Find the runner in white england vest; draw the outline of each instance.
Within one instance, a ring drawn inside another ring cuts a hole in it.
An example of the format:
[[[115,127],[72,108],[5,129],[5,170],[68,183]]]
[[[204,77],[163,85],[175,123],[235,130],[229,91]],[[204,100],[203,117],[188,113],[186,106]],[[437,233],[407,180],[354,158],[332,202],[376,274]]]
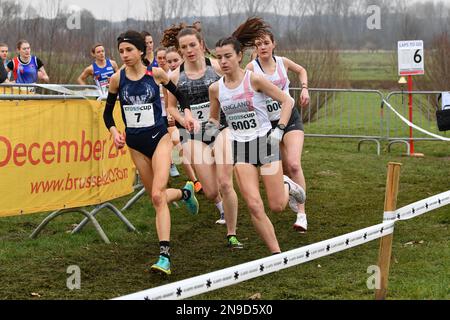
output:
[[[224,75],[218,83],[213,84],[210,88],[211,112],[210,123],[218,124],[220,110],[225,113],[233,145],[233,160],[240,189],[249,209],[256,230],[264,241],[272,254],[279,254],[281,250],[272,224],[265,211],[259,188],[260,175],[265,186],[270,209],[275,212],[282,212],[286,207],[290,197],[299,202],[304,202],[306,197],[302,188],[283,174],[278,147],[291,114],[294,103],[293,99],[263,77],[240,68],[243,56],[243,51],[247,48],[253,46],[255,40],[261,37],[268,27],[260,18],[253,18],[248,20],[237,29],[232,36],[221,40],[216,45],[216,54]],[[277,127],[273,132],[266,108],[266,95],[281,103],[281,116]]]
[[[290,95],[289,88],[290,83],[287,72],[291,71],[297,74],[302,85],[302,89],[300,99],[300,105],[304,107],[308,106],[310,98],[308,91],[308,76],[306,70],[301,66],[287,58],[275,56],[274,51],[276,44],[272,33],[269,30],[263,37],[255,41],[256,52],[258,56],[252,62],[247,65],[247,69],[264,76],[275,85],[286,93]],[[297,108],[294,108],[290,119],[287,125],[280,147],[282,155],[284,172],[294,181],[306,190],[306,184],[305,179],[301,165],[301,158],[304,142],[304,128],[301,116]],[[302,233],[307,232],[307,220],[305,208],[305,204],[301,204],[290,200],[289,206],[297,215],[297,219],[294,225],[294,229]],[[279,103],[267,96],[266,106],[273,128],[277,128],[276,127],[280,118],[281,110]]]

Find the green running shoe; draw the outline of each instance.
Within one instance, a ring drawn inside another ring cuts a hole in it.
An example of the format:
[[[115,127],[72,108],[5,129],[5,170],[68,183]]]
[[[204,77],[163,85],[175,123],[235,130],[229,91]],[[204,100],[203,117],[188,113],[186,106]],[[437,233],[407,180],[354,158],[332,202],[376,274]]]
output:
[[[236,236],[233,236],[228,239],[228,247],[232,249],[243,249],[243,247],[244,247],[242,243],[240,243]]]
[[[160,273],[164,275],[171,275],[170,264],[170,260],[167,258],[163,256],[160,256],[158,262],[151,267],[150,269],[151,271],[156,273]]]
[[[199,212],[199,203],[196,197],[195,196],[195,192],[194,183],[190,181],[189,182],[188,181],[183,189],[189,190],[191,194],[190,198],[188,200],[184,200],[184,202],[186,205],[190,214],[195,215],[197,215]]]

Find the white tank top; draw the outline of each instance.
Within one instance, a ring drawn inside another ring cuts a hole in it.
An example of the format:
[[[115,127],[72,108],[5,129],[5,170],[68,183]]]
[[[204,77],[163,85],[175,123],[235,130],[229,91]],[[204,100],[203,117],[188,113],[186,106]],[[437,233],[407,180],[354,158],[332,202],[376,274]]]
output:
[[[275,72],[271,75],[266,74],[257,60],[253,60],[252,62],[255,74],[259,74],[264,75],[266,79],[270,81],[284,92],[290,96],[289,87],[290,83],[286,69],[282,57],[274,56],[276,63],[276,68]],[[270,121],[279,121],[281,117],[281,106],[279,102],[275,101],[271,97],[266,97],[266,101],[267,111],[268,112]]]
[[[219,100],[222,110],[226,117],[232,140],[240,142],[244,142],[251,141],[264,136],[272,129],[271,123],[268,117],[266,106],[266,96],[256,91],[252,88],[250,79],[252,72],[247,70],[244,76],[242,83],[235,89],[230,89],[226,87],[223,76],[219,81]]]

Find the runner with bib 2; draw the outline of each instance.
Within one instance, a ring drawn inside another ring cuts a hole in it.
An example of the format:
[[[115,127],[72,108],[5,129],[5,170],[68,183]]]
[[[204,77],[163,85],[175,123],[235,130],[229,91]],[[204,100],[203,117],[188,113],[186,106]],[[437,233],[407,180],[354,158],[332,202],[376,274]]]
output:
[[[237,195],[234,190],[233,181],[233,167],[221,161],[217,162],[227,145],[223,130],[226,125],[226,119],[222,117],[222,126],[214,130],[214,126],[209,128],[208,123],[210,112],[209,87],[220,79],[221,69],[216,59],[210,59],[205,56],[207,50],[203,36],[200,31],[193,26],[183,24],[165,30],[162,45],[167,46],[175,46],[183,56],[184,62],[180,67],[171,74],[171,80],[189,100],[190,110],[186,109],[183,117],[177,109],[175,98],[169,94],[169,111],[172,115],[186,130],[180,130],[183,146],[183,154],[188,158],[202,185],[204,193],[208,200],[213,201],[220,213],[220,217],[215,223],[221,225],[226,224],[229,240],[228,245],[235,249],[241,249],[242,245],[236,238],[236,220],[238,205]]]

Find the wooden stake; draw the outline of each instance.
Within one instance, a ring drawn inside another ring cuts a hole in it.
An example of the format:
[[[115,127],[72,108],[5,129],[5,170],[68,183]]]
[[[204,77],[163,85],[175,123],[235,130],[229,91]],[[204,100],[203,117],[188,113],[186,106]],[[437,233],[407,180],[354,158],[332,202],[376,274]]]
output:
[[[381,238],[378,264],[381,274],[380,289],[376,289],[375,300],[385,300],[387,295],[388,281],[392,251],[393,233],[389,235]],[[402,164],[398,163],[389,163],[386,189],[385,204],[385,212],[394,212],[397,208],[397,200],[399,188],[400,171]]]

